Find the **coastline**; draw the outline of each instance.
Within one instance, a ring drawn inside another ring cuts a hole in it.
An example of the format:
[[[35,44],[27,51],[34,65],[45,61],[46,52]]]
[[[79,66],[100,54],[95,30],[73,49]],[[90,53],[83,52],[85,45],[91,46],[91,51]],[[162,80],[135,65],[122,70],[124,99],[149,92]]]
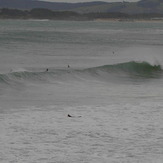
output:
[[[2,20],[19,20],[34,21],[74,21],[79,22],[77,21],[82,22],[87,21],[92,22],[90,21],[95,22],[135,22],[152,23],[150,22],[155,23],[163,23],[163,19],[126,19],[110,18],[100,18],[91,20],[87,20],[86,18],[86,20],[74,19],[44,19],[40,18],[42,19],[34,18],[0,18],[0,22]]]
[[[109,18],[110,19],[105,19],[99,18],[101,19],[96,19],[93,21],[104,22],[108,22],[106,21],[115,22],[146,22],[149,23],[147,22],[151,23],[149,22],[159,23],[157,22],[161,23],[162,22],[163,24],[163,19],[119,19],[113,18],[115,19]]]

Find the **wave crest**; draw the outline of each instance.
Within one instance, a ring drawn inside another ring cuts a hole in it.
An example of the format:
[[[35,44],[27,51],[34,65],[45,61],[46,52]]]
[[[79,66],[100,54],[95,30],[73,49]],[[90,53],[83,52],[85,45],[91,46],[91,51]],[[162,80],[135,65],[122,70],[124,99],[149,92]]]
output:
[[[93,71],[100,72],[114,73],[123,73],[131,75],[135,76],[134,75],[138,76],[137,75],[144,77],[151,77],[159,74],[163,72],[162,71],[161,65],[152,65],[147,62],[140,62],[132,61],[130,62],[121,63],[110,65],[106,65],[98,67],[87,69],[90,71],[95,70]]]
[[[29,81],[36,82],[46,82],[63,81],[65,82],[69,80],[82,79],[82,78],[91,79],[90,77],[94,77],[92,78],[95,79],[99,80],[104,79],[111,80],[112,75],[120,78],[122,77],[131,78],[136,78],[140,77],[147,78],[160,78],[162,75],[162,69],[160,65],[152,65],[147,62],[140,62],[130,61],[132,62],[128,62],[110,65],[106,65],[97,67],[89,68],[82,70],[75,70],[69,69],[59,70],[53,69],[53,71],[46,72],[33,72],[25,71],[13,72],[6,74],[0,74],[0,83],[3,84],[10,84],[8,85],[15,84],[24,83]]]

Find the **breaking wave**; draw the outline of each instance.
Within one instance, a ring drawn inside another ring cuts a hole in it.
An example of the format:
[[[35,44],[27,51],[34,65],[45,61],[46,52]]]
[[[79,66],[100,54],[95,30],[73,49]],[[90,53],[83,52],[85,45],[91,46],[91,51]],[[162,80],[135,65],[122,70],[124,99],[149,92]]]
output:
[[[152,65],[147,62],[138,62],[133,61],[129,62],[121,63],[110,65],[106,65],[98,67],[87,69],[91,71],[92,71],[92,70],[97,72],[101,71],[111,73],[115,73],[113,74],[119,73],[117,74],[123,73],[134,76],[147,77],[157,77],[158,73],[159,75],[163,72],[162,71],[161,65]]]
[[[60,80],[64,81],[76,79],[88,78],[92,77],[98,79],[105,79],[108,77],[114,76],[119,77],[125,76],[127,78],[160,78],[162,75],[163,70],[162,69],[160,65],[152,65],[147,62],[140,62],[130,61],[132,62],[118,63],[120,64],[107,65],[79,70],[69,69],[60,70],[56,69],[52,69],[51,71],[46,72],[35,72],[23,71],[13,72],[6,74],[0,74],[0,83],[2,84],[6,84],[23,83],[28,81],[37,82],[44,82]]]

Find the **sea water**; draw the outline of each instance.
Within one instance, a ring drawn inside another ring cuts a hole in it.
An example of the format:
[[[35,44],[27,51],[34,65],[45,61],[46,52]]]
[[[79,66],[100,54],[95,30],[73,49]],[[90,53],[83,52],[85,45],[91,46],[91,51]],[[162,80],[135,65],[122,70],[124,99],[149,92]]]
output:
[[[113,163],[162,163],[163,159],[163,73],[162,67],[163,65],[163,22],[92,22],[33,20],[1,20],[0,25],[0,124],[0,162],[3,163]],[[67,117],[68,113],[71,117]]]

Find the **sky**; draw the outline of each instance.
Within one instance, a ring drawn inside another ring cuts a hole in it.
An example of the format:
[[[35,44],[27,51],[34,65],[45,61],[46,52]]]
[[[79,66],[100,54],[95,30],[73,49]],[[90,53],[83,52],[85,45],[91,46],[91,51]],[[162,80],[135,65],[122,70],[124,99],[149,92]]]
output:
[[[56,2],[63,2],[72,3],[85,2],[98,1],[111,2],[120,2],[124,1],[129,2],[136,2],[140,0],[40,0],[43,1]]]

